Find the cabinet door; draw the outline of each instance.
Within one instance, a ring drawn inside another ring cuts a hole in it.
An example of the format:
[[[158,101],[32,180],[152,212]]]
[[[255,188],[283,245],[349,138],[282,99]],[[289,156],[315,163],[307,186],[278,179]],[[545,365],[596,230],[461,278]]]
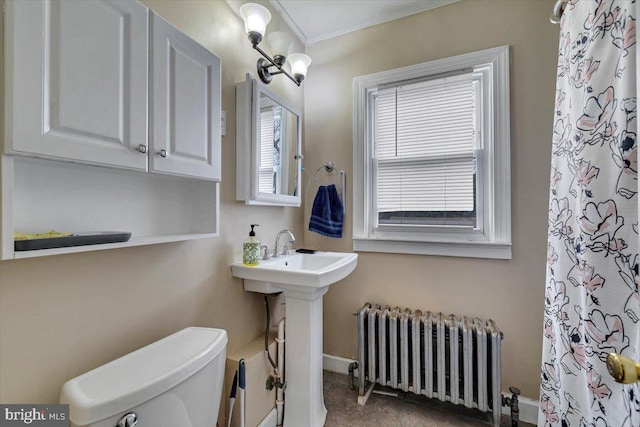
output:
[[[151,51],[150,69],[152,78],[150,124],[150,147],[152,151],[149,155],[150,170],[158,172],[219,181],[221,176],[220,115],[221,104],[220,59],[212,53],[157,16],[152,13],[151,26]]]
[[[138,145],[147,146],[148,44],[148,9],[139,3],[110,0],[71,0],[61,1],[40,0],[36,1],[7,1],[7,51],[5,71],[7,75],[7,125],[5,153],[29,155],[144,170],[147,166],[147,156],[138,151]]]

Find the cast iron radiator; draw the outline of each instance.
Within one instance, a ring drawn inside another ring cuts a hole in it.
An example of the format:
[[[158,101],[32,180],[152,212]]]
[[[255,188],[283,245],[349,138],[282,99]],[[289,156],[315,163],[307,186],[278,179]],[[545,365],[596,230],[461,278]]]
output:
[[[357,312],[359,364],[358,368],[360,380],[359,403],[364,404],[374,385],[378,384],[413,393],[492,413],[494,426],[498,426],[501,414],[501,344],[502,334],[492,320],[485,321],[459,316],[405,309],[384,307],[368,303]],[[365,380],[369,380],[370,386],[366,391]]]

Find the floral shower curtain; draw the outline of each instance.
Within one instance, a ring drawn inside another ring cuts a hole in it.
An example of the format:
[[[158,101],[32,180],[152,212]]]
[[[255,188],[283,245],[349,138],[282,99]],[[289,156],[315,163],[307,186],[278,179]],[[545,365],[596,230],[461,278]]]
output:
[[[640,427],[640,388],[636,385],[622,385],[613,381],[607,373],[605,358],[609,352],[616,352],[640,361],[640,301],[638,291],[638,218],[636,77],[635,0],[569,0],[561,21],[552,153],[548,246],[540,400],[538,426]]]

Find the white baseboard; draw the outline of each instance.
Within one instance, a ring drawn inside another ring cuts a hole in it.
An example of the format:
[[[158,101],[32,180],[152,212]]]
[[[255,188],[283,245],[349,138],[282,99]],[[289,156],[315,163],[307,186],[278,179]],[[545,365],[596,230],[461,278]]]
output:
[[[332,372],[348,375],[348,368],[350,364],[357,361],[351,359],[325,354],[323,354],[323,369]],[[356,377],[358,377],[357,370],[356,371]]]
[[[537,425],[538,417],[538,412],[539,404],[538,400],[535,400],[527,397],[519,396],[518,398],[519,404],[519,408],[520,412],[519,419],[524,422],[531,423],[529,424]],[[510,416],[511,412],[509,407],[502,407],[502,414]],[[508,396],[512,395],[508,392],[503,392],[504,395]]]
[[[257,427],[276,427],[277,425],[277,412],[276,408],[273,408],[271,412],[263,419]]]
[[[533,399],[523,396],[519,396],[520,421],[530,423],[536,425],[538,416],[538,400]],[[349,364],[357,361],[350,359],[327,354],[323,354],[323,368],[328,371],[348,375],[348,370]],[[510,415],[510,408],[506,407],[502,407],[502,415]],[[507,392],[502,392],[506,396],[511,396],[511,394]],[[358,370],[355,371],[355,376],[358,377]]]

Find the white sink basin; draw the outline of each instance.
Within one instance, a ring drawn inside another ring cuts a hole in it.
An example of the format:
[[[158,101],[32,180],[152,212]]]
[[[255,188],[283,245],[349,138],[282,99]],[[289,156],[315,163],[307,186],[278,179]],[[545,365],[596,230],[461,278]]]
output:
[[[348,276],[356,267],[358,255],[354,253],[318,252],[314,254],[297,253],[290,255],[263,261],[257,266],[246,266],[241,262],[237,262],[231,265],[233,276],[244,279],[244,290],[262,293],[274,293],[295,288],[300,291],[308,291],[312,292],[330,285]]]

